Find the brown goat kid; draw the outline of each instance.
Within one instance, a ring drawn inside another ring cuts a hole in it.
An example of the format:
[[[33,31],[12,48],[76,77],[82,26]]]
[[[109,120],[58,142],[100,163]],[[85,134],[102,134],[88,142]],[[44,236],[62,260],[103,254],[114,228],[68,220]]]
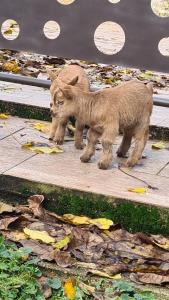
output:
[[[65,131],[70,115],[67,117],[59,119],[58,114],[58,104],[60,101],[60,95],[57,83],[57,80],[61,80],[66,83],[68,83],[76,76],[78,76],[78,81],[76,82],[76,86],[84,91],[89,91],[89,81],[84,69],[77,65],[67,65],[69,66],[65,66],[61,71],[60,69],[55,71],[49,71],[48,74],[51,80],[51,85],[50,89],[51,97],[50,107],[52,116],[52,122],[49,139],[52,140],[58,144],[62,144],[64,140]],[[85,126],[86,125],[82,126],[80,125],[82,124],[77,121],[75,127],[76,127],[75,136],[75,147],[78,149],[83,149],[85,145],[83,142],[83,130]],[[61,130],[57,131],[58,125],[61,121],[61,127],[60,125]]]
[[[59,89],[60,96],[62,97],[62,106],[59,107],[59,116],[62,118],[67,118],[71,115],[75,116],[81,126],[88,125],[90,128],[88,132],[88,143],[81,158],[80,158],[82,162],[88,162],[94,154],[96,143],[100,137],[103,149],[103,151],[98,166],[101,169],[106,169],[112,165],[112,146],[120,130],[123,131],[123,140],[117,152],[119,157],[125,157],[128,150],[129,150],[133,136],[135,139],[135,145],[133,150],[126,162],[126,166],[131,167],[135,165],[142,156],[143,151],[148,138],[150,118],[152,112],[153,102],[152,98],[153,90],[152,84],[150,83],[146,85],[138,81],[132,81],[124,83],[117,87],[104,89],[96,92],[85,92],[74,86],[79,78],[75,78],[68,85],[59,80],[56,82]],[[62,128],[58,128],[58,133],[63,130]]]

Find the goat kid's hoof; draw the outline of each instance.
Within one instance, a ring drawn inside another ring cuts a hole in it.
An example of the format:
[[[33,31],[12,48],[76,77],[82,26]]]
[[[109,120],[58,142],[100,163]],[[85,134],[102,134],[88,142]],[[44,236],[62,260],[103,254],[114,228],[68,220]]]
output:
[[[125,164],[123,164],[127,167],[130,167],[131,168],[133,167],[138,163],[132,160],[127,160]]]
[[[85,155],[82,155],[80,158],[81,162],[85,163],[89,162],[90,159],[91,158]]]
[[[108,162],[100,161],[98,163],[98,168],[103,170],[107,170],[110,166],[110,164]]]
[[[121,151],[118,151],[116,152],[118,157],[122,158],[126,158],[127,156],[127,155],[122,153]]]
[[[59,138],[55,138],[53,141],[58,145],[62,145],[64,141],[64,140]]]
[[[83,150],[85,147],[86,146],[85,143],[75,143],[75,148],[79,150]]]

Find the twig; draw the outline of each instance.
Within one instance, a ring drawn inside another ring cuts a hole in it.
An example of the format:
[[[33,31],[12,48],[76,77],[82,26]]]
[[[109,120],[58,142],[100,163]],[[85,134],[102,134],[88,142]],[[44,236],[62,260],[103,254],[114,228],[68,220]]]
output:
[[[147,185],[147,188],[154,190],[160,190],[158,188],[151,185],[146,181],[135,176],[130,174],[125,171],[124,172],[124,168],[123,170],[119,165],[118,168],[122,173],[125,173],[123,174],[127,175],[134,179],[138,180],[143,183]]]
[[[3,124],[4,124],[11,137],[12,136],[12,137],[18,144],[22,146],[23,144],[20,141],[18,141],[18,139],[13,135],[13,133],[9,130],[8,126],[6,125],[6,123]],[[18,130],[19,131],[22,129]],[[22,128],[23,129],[23,128]],[[16,132],[15,133],[16,133]]]

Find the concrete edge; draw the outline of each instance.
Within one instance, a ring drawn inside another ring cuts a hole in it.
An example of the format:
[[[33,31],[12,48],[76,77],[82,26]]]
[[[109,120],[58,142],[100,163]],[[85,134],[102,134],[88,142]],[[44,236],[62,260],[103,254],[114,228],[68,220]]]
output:
[[[28,181],[28,180],[7,175],[0,175],[0,193],[1,201],[18,204],[19,203],[26,203],[26,199],[31,195],[36,194],[43,194],[45,197],[45,207],[48,209],[61,215],[65,213],[71,213],[77,215],[86,215],[93,218],[96,217],[105,217],[113,220],[115,224],[121,224],[121,226],[130,231],[137,232],[143,232],[147,233],[169,235],[169,209],[158,207],[146,204],[137,203],[133,201],[114,197],[109,197],[92,193],[65,188],[49,184],[44,184],[37,182]]]

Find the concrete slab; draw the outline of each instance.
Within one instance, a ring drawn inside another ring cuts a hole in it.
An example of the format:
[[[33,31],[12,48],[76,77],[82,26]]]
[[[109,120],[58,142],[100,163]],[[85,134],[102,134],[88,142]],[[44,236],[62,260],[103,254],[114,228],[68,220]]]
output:
[[[0,119],[0,140],[4,139],[6,137],[11,135],[16,132],[21,130],[21,129],[25,128],[25,126],[24,119],[22,119],[15,117],[11,117],[10,115],[9,119],[3,120],[5,119]]]
[[[35,154],[30,152],[28,153],[21,149],[21,145],[15,140],[11,136],[1,140],[0,141],[0,172],[1,174],[12,168],[35,155]]]
[[[65,153],[54,155],[50,155],[40,154],[33,157],[6,172],[4,174],[38,182],[51,184],[69,189],[73,189],[81,191],[89,192],[101,195],[113,197],[121,199],[128,199],[139,203],[165,207],[169,208],[169,200],[168,196],[169,190],[169,178],[160,177],[159,175],[146,174],[143,167],[141,172],[127,170],[127,172],[133,176],[136,176],[138,179],[135,179],[125,174],[118,170],[116,164],[114,166],[111,170],[103,171],[98,169],[96,162],[100,151],[97,151],[96,156],[91,163],[86,164],[82,164],[79,159],[81,151],[75,150],[73,144],[69,143],[64,145]],[[127,188],[142,187],[146,185],[140,181],[139,178],[158,188],[160,190],[148,190],[146,194],[142,195],[129,192]],[[25,150],[25,153],[30,154],[29,150]]]

